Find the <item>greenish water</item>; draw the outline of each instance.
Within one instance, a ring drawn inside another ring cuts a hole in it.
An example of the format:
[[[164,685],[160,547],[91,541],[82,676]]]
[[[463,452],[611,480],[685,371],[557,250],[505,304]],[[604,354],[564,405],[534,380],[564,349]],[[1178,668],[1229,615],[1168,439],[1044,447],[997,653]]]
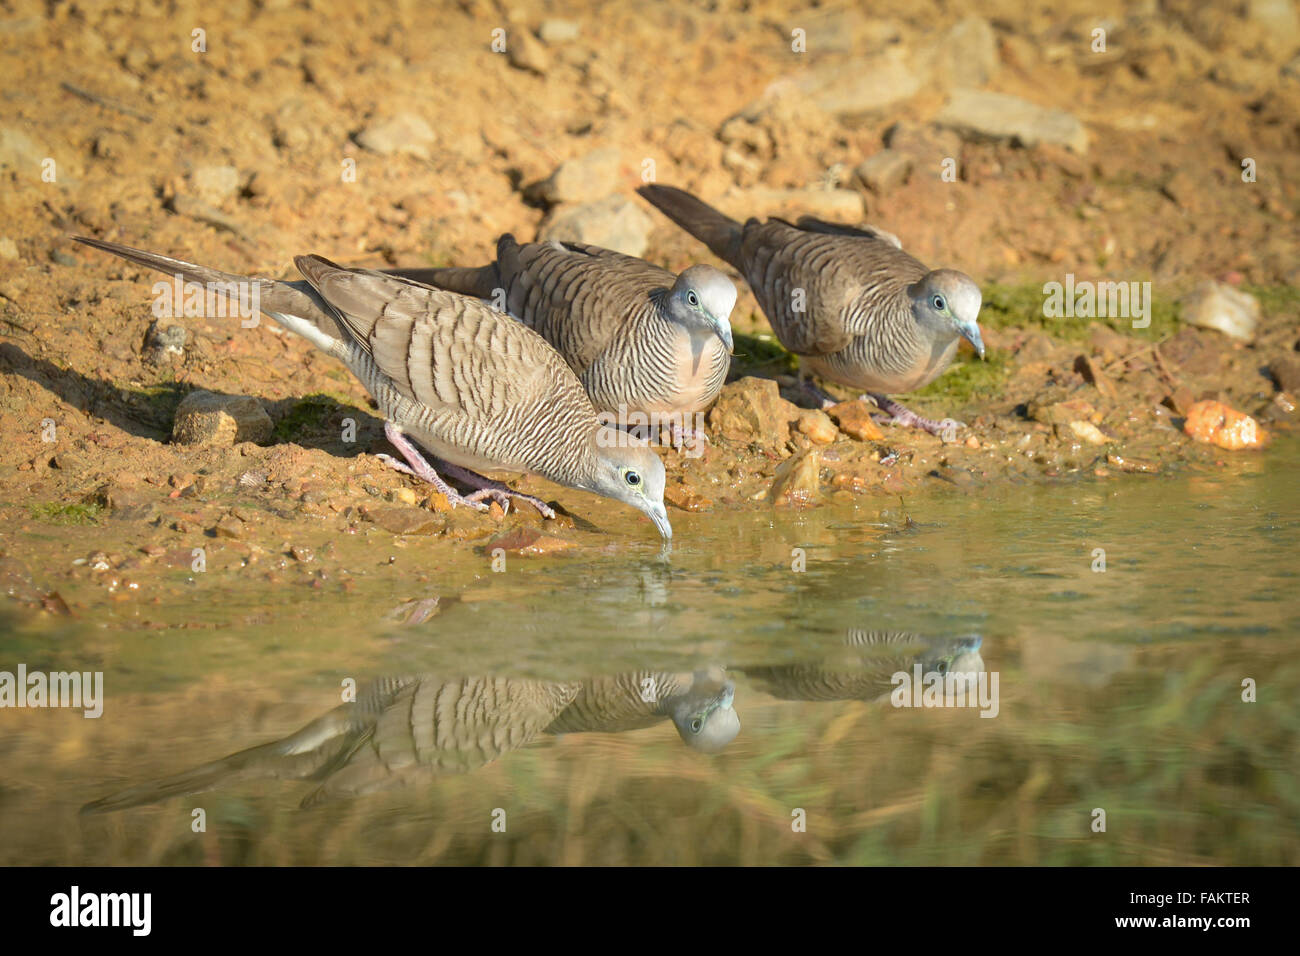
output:
[[[855,508],[676,515],[672,554],[648,540],[612,539],[603,551],[510,560],[495,574],[484,555],[431,542],[340,542],[348,582],[291,568],[276,582],[234,571],[171,575],[148,604],[101,601],[72,621],[0,611],[0,670],[102,670],[105,712],[93,721],[70,709],[0,709],[0,863],[511,863],[1294,864],[1300,861],[1300,603],[1296,598],[1300,533],[1299,448],[1282,444],[1263,456],[1235,456],[1218,473],[934,493],[901,503],[866,498]],[[84,816],[82,805],[290,735],[340,705],[342,683],[418,674],[407,689],[376,697],[372,713],[207,779],[216,789]],[[923,672],[982,660],[987,680],[997,674],[996,717],[975,708],[890,706],[890,675],[923,660]],[[686,745],[692,716],[707,711],[704,721],[739,718],[739,733],[716,754]],[[679,717],[686,732],[608,688],[650,686],[668,710],[694,678]],[[583,713],[552,722],[575,699]],[[1242,701],[1245,679],[1255,682],[1255,702]],[[802,548],[807,570],[791,570]]]

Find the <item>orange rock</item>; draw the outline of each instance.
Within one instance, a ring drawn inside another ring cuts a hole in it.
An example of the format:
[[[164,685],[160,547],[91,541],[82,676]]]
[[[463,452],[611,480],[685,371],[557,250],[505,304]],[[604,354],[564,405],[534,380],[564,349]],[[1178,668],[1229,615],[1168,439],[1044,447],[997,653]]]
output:
[[[860,400],[840,402],[826,410],[830,417],[836,421],[841,431],[850,437],[862,441],[874,441],[883,440],[884,434],[871,418],[870,412],[874,407]]]
[[[1184,426],[1185,433],[1195,440],[1212,444],[1228,450],[1237,450],[1263,447],[1269,439],[1268,433],[1259,427],[1255,419],[1217,401],[1205,400],[1194,403],[1188,411]]]

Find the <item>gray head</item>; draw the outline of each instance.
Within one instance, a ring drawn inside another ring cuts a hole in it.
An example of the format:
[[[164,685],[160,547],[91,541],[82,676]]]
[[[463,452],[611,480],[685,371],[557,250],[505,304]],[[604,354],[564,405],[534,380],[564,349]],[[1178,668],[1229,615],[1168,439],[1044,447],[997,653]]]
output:
[[[672,531],[663,500],[665,485],[665,470],[661,460],[647,442],[633,437],[620,429],[602,425],[598,429],[596,454],[597,472],[594,481],[584,487],[593,492],[630,505],[646,513],[651,519],[665,540],[671,539]]]
[[[739,718],[734,709],[734,682],[725,679],[720,681],[708,678],[701,674],[696,679],[688,692],[665,701],[665,708],[683,741],[692,748],[707,753],[719,752],[736,737],[740,728]]]
[[[970,342],[982,359],[986,353],[977,321],[982,301],[980,288],[969,276],[955,270],[941,269],[930,272],[906,290],[912,302],[912,310],[917,322],[939,333],[960,336]]]
[[[922,674],[934,672],[944,675],[948,673],[980,673],[986,669],[979,651],[982,644],[982,638],[979,634],[954,638],[943,638],[932,641],[924,652],[916,657],[914,662],[922,664]]]
[[[667,312],[671,318],[689,329],[709,331],[717,335],[730,353],[734,351],[733,339],[729,318],[737,299],[737,291],[733,283],[722,272],[708,265],[694,265],[682,272],[669,291],[666,300]]]

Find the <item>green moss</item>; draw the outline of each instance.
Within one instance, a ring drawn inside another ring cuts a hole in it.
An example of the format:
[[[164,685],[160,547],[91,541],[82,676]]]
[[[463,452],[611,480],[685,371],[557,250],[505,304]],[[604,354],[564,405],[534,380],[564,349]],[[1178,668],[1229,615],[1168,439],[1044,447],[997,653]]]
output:
[[[61,525],[95,525],[99,523],[99,519],[104,510],[104,506],[95,502],[68,504],[52,502],[36,506],[31,506],[30,510],[33,517],[42,520]]]
[[[780,345],[774,336],[767,334],[752,334],[733,332],[735,353],[732,360],[731,379],[754,375],[769,377],[778,374],[795,374],[797,367],[796,359]]]
[[[1151,306],[1150,325],[1143,329],[1135,329],[1130,318],[1117,317],[1085,318],[1046,315],[1044,305],[1046,298],[1042,283],[1015,285],[990,284],[983,287],[984,303],[980,318],[981,325],[991,328],[1039,328],[1061,341],[1084,341],[1093,322],[1106,325],[1123,334],[1150,340],[1159,340],[1167,337],[1178,329],[1178,308],[1173,295],[1153,286]]]
[[[959,356],[945,373],[923,388],[910,394],[917,397],[943,399],[946,405],[956,405],[999,394],[1011,371],[1011,362],[1006,352],[996,351],[989,352],[983,361],[974,356]]]
[[[313,393],[302,398],[275,424],[273,432],[274,441],[278,443],[291,442],[304,435],[308,430],[321,428],[327,422],[329,416],[346,404],[333,396],[323,393]]]
[[[1262,286],[1246,285],[1242,289],[1259,299],[1264,315],[1271,317],[1277,315],[1296,317],[1300,312],[1300,288],[1282,285],[1278,286]]]

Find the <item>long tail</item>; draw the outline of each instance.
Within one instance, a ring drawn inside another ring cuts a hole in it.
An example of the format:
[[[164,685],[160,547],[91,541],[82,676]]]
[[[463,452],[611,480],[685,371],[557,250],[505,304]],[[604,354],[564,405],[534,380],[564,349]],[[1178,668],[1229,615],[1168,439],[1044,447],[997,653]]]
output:
[[[287,282],[231,274],[174,258],[92,238],[75,236],[76,242],[105,251],[132,262],[195,283],[230,298],[236,297],[249,302],[254,294],[261,311],[290,330],[307,338],[324,351],[334,354],[351,337],[336,317],[333,310],[309,283],[303,281]]]
[[[501,285],[495,265],[491,264],[477,268],[433,268],[391,269],[381,270],[385,274],[439,288],[444,290],[486,299],[492,297],[494,290]]]
[[[348,757],[374,724],[360,719],[346,707],[339,707],[288,737],[241,751],[229,756],[161,779],[130,787],[86,804],[80,809],[83,814],[111,812],[161,801],[170,797],[202,792],[244,781],[270,778],[281,779],[299,779],[327,773]]]
[[[741,261],[741,224],[725,215],[683,190],[663,185],[645,185],[638,188],[638,193],[676,223],[708,246],[714,254],[743,272]]]

